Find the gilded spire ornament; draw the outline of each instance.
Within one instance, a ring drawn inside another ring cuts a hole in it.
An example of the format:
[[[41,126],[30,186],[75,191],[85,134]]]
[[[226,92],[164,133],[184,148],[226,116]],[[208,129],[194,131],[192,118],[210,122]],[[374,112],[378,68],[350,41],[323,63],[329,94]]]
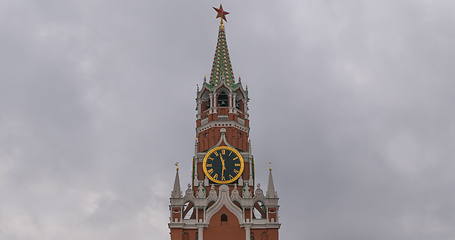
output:
[[[231,87],[235,84],[233,71],[229,55],[224,26],[223,21],[227,21],[225,16],[230,13],[225,11],[224,10],[221,4],[219,8],[212,7],[217,13],[216,18],[220,18],[220,23],[217,43],[214,60],[213,62],[212,69],[210,77],[210,82],[209,82],[211,86],[216,86],[223,82],[227,85],[225,86]]]

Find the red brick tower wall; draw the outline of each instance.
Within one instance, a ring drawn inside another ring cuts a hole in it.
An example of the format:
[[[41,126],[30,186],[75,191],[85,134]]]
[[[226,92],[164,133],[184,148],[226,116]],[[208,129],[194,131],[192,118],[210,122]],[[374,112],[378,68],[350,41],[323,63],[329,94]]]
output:
[[[278,229],[252,229],[251,231],[251,235],[254,239],[255,240],[278,240]]]
[[[226,207],[222,207],[216,214],[212,216],[208,227],[204,231],[204,239],[211,240],[211,239],[216,240],[245,240],[245,232],[244,228],[241,228],[238,220],[236,216],[229,211]],[[221,217],[224,213],[227,217],[227,222],[222,222]]]

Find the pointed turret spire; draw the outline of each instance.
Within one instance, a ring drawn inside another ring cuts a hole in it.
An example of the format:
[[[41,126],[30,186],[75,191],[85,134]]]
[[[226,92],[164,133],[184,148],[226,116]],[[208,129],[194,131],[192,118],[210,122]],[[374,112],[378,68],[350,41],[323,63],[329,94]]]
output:
[[[273,180],[272,172],[272,168],[270,166],[269,170],[268,185],[268,186],[266,194],[266,198],[278,198],[277,191],[276,193],[275,188]]]
[[[229,55],[224,27],[223,19],[226,21],[225,15],[229,14],[224,11],[220,4],[220,8],[214,8],[217,12],[217,17],[221,18],[215,55],[212,67],[210,78],[210,84],[215,85],[219,84],[223,80],[228,86],[232,86],[235,82],[231,63]]]
[[[178,163],[175,164],[176,168],[176,173],[175,178],[174,185],[173,189],[171,193],[171,198],[180,198],[182,197],[182,193],[180,187],[179,172],[179,168]]]

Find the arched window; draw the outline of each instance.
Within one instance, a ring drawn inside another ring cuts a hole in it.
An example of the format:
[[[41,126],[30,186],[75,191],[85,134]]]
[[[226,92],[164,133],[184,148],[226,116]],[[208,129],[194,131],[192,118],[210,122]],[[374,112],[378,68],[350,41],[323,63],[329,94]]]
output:
[[[228,107],[229,105],[229,99],[228,95],[225,91],[221,91],[218,95],[218,106],[221,107]]]
[[[228,220],[228,218],[226,214],[222,214],[221,217],[221,222],[227,222]]]
[[[243,111],[243,104],[242,100],[237,100],[236,103],[236,108],[240,110],[241,111]]]
[[[206,92],[202,95],[201,100],[201,112],[203,112],[210,108],[210,97],[208,93]]]
[[[253,218],[256,219],[265,219],[266,217],[266,208],[264,204],[260,201],[259,201],[254,204],[253,213]]]
[[[184,206],[183,217],[185,219],[195,219],[195,214],[194,207],[193,203],[189,202],[187,202],[187,204],[186,202]]]
[[[243,95],[240,91],[237,91],[236,94],[236,98],[235,105],[236,109],[241,110],[239,111],[244,112],[244,99],[245,99]]]

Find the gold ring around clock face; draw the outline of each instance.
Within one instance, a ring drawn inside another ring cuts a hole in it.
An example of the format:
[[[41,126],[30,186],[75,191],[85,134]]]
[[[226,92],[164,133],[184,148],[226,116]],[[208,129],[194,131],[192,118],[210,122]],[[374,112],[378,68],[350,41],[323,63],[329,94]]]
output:
[[[203,170],[208,179],[209,179],[213,182],[221,184],[226,184],[231,183],[235,181],[242,175],[244,168],[244,160],[240,153],[234,148],[227,146],[218,146],[208,151],[203,160]]]

